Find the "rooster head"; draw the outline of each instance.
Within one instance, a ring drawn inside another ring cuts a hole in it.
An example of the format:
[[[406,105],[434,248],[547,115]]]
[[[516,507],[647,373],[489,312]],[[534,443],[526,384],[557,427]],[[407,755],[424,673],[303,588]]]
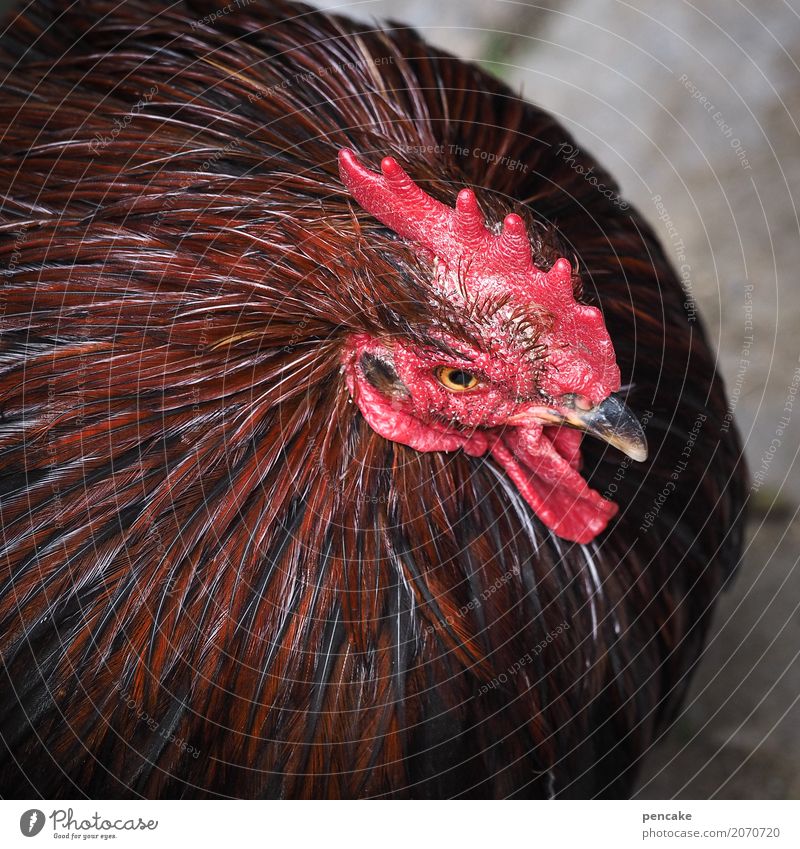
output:
[[[547,272],[535,266],[524,220],[511,212],[496,229],[486,224],[473,191],[463,188],[453,209],[425,193],[390,156],[382,160],[380,174],[363,166],[350,149],[339,153],[340,173],[345,186],[361,207],[413,246],[421,261],[430,268],[431,290],[478,329],[467,343],[444,328],[429,330],[430,345],[404,338],[355,333],[348,337],[342,358],[348,390],[368,424],[381,436],[420,451],[463,451],[475,457],[492,455],[536,514],[553,532],[566,539],[586,544],[603,531],[618,507],[590,488],[580,474],[580,446],[583,433],[602,439],[640,462],[648,455],[643,431],[633,414],[615,395],[621,383],[613,346],[599,309],[576,301],[572,268],[568,260],[560,257]]]

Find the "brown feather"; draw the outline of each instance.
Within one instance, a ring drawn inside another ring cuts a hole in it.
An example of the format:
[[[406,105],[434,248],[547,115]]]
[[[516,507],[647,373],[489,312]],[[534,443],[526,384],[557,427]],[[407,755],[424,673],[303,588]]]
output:
[[[724,427],[725,399],[701,328],[688,317],[678,280],[643,220],[594,191],[556,152],[570,138],[555,121],[473,66],[436,51],[404,27],[379,32],[283,2],[251,3],[209,25],[197,23],[214,4],[95,0],[91,7],[41,0],[15,18],[0,49],[4,81],[0,101],[2,319],[0,343],[1,558],[0,627],[4,680],[0,708],[0,791],[4,795],[313,797],[618,795],[629,792],[638,762],[680,703],[717,595],[740,554],[743,471],[736,434]],[[652,461],[642,468],[585,443],[586,474],[599,492],[613,484],[622,513],[610,531],[590,547],[565,544],[536,520],[491,461],[416,452],[377,437],[350,402],[339,371],[340,345],[351,330],[428,340],[435,325],[468,340],[471,324],[432,297],[426,267],[384,227],[350,203],[336,172],[336,152],[350,146],[373,163],[392,153],[429,193],[449,203],[462,186],[472,186],[492,221],[518,210],[534,234],[534,260],[542,267],[564,254],[580,267],[587,301],[601,305],[636,412],[647,417]],[[707,416],[673,494],[646,533],[639,526],[681,458],[690,430],[700,414]],[[515,171],[455,152],[455,145],[493,152],[525,164]]]

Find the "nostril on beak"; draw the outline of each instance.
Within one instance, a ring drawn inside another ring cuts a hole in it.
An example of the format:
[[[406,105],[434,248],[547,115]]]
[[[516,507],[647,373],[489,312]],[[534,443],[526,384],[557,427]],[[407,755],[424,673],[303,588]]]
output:
[[[568,409],[574,409],[586,412],[590,411],[594,406],[590,400],[584,396],[577,394],[568,394],[563,396],[559,400],[559,406]]]

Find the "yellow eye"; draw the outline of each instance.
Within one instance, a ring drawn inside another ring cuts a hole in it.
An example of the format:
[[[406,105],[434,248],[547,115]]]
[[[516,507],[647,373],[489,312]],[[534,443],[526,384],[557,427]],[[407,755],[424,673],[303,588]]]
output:
[[[470,390],[476,387],[479,382],[478,378],[471,372],[463,369],[446,367],[440,367],[436,372],[437,378],[442,385],[448,389],[455,392],[461,392]]]

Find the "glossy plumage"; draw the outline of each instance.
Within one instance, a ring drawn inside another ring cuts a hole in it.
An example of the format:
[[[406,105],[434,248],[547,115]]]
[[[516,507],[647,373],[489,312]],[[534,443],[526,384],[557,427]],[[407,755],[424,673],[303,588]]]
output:
[[[212,3],[94,2],[90,6],[46,1],[21,12],[0,43],[2,336],[0,340],[0,517],[3,547],[0,563],[0,792],[4,796],[482,797],[623,795],[630,792],[639,763],[680,704],[718,594],[738,561],[744,472],[712,353],[662,250],[638,214],[600,193],[558,150],[572,140],[556,122],[477,68],[433,49],[402,25],[383,32],[280,2],[252,3],[204,24]],[[339,178],[335,155],[345,146],[376,162],[389,153],[443,203],[469,185],[494,221],[515,210],[529,223],[537,267],[565,255],[580,270],[585,302],[601,306],[633,408],[646,427],[651,459],[641,466],[588,439],[582,446],[587,480],[621,506],[608,532],[586,547],[563,542],[538,521],[492,459],[416,451],[384,440],[366,426],[340,378],[340,346],[352,331],[429,340],[432,323],[468,338],[470,319],[435,299],[413,250],[351,201]],[[615,184],[586,154],[579,155],[607,187]],[[489,151],[515,168],[458,151]]]

